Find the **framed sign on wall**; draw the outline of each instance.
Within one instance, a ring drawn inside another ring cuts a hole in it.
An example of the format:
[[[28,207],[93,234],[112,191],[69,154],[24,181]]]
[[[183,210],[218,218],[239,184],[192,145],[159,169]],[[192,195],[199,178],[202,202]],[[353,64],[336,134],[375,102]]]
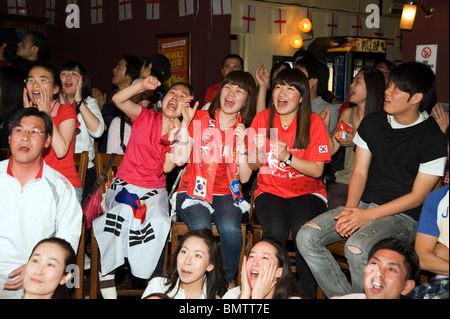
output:
[[[175,83],[182,81],[190,84],[190,58],[191,54],[190,45],[190,33],[178,33],[180,34],[157,35],[157,43],[158,53],[165,55],[170,60],[171,68],[170,77],[166,80],[165,84],[168,88]]]

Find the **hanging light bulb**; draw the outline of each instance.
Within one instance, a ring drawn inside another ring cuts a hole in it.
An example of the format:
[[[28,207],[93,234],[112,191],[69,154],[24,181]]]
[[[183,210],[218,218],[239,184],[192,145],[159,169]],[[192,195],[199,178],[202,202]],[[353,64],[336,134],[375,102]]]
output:
[[[310,32],[312,28],[312,24],[310,20],[307,18],[303,18],[298,24],[298,26],[299,30],[305,33],[306,33]]]
[[[297,49],[301,48],[303,44],[303,40],[301,36],[299,34],[295,34],[289,38],[289,43],[293,48]]]
[[[403,29],[411,30],[413,27],[413,25],[416,13],[417,8],[417,4],[416,4],[412,1],[408,2],[410,3],[405,3],[403,7],[400,24],[400,28]]]

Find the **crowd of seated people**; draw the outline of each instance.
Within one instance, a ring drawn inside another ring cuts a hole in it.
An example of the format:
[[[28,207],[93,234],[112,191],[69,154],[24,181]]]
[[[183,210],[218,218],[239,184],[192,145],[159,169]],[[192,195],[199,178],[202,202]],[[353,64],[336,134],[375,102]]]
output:
[[[262,64],[253,72],[244,71],[242,57],[227,54],[221,67],[223,80],[208,91],[208,97],[198,97],[190,83],[178,82],[167,88],[164,83],[170,74],[170,63],[164,55],[156,54],[141,60],[135,56],[123,55],[114,68],[112,82],[115,89],[109,97],[92,85],[88,71],[80,62],[69,59],[59,67],[48,64],[48,40],[39,33],[30,33],[19,45],[16,58],[0,66],[0,200],[8,209],[0,210],[0,247],[9,247],[0,251],[0,298],[71,298],[63,287],[72,279],[65,266],[75,263],[83,213],[81,206],[98,179],[94,162],[96,152],[123,154],[123,159],[104,197],[106,212],[93,221],[92,229],[100,251],[100,291],[104,299],[117,299],[116,272],[126,261],[133,276],[145,280],[146,288],[141,299],[315,299],[318,286],[328,298],[339,299],[448,299],[448,107],[439,103],[429,111],[436,89],[436,76],[426,64],[407,62],[394,66],[384,61],[385,68],[366,66],[356,74],[350,87],[349,98],[341,110],[326,87],[329,75],[324,64],[311,55],[297,54],[295,64],[277,63],[269,73]],[[165,272],[162,267],[167,241],[170,236],[173,211],[190,230],[180,241]],[[252,211],[262,229],[262,237],[241,260],[241,249],[247,244],[241,231],[243,216]],[[345,275],[327,246],[345,239],[345,257],[349,267]],[[88,152],[87,174],[83,188],[75,163],[74,154]],[[344,155],[343,167],[330,178],[323,177],[339,152]],[[292,273],[288,247],[289,238],[293,240],[296,272]],[[435,274],[430,280],[419,284],[418,275],[421,270]],[[251,183],[251,202],[242,187]],[[178,184],[172,185],[168,174],[179,175]],[[213,234],[213,224],[220,236],[220,245]],[[175,191],[171,200],[169,194],[172,187]]]

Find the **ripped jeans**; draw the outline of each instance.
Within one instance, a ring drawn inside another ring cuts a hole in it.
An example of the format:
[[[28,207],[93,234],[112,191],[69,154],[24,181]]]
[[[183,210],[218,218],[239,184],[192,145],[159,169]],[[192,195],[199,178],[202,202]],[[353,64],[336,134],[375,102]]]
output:
[[[341,206],[333,210],[323,213],[304,225],[297,234],[296,238],[297,248],[307,263],[318,284],[327,297],[340,296],[352,293],[364,293],[363,280],[364,268],[367,264],[369,252],[373,245],[382,239],[390,237],[395,237],[409,243],[414,241],[417,226],[417,222],[408,215],[401,213],[376,219],[368,222],[350,236],[345,245],[345,256],[349,265],[352,284],[350,284],[337,262],[326,246],[333,243],[344,239],[335,230],[336,222],[334,218],[345,208]],[[359,208],[368,208],[378,206],[375,204],[367,204],[360,201]]]

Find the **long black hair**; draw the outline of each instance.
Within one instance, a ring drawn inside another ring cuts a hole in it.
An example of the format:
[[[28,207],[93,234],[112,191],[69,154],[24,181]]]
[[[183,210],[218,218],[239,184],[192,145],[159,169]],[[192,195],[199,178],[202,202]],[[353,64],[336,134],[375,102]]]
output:
[[[310,140],[310,126],[311,106],[309,86],[308,80],[303,72],[298,69],[282,69],[277,75],[274,81],[274,87],[278,84],[283,85],[287,85],[295,87],[300,93],[302,100],[298,105],[298,110],[296,119],[297,123],[297,129],[293,147],[300,149],[305,149],[308,147]],[[269,109],[270,107],[269,120],[267,130],[267,136],[270,136],[270,129],[274,127],[276,109],[272,97]]]
[[[86,68],[80,63],[75,61],[68,61],[63,64],[60,67],[58,71],[58,75],[59,75],[64,71],[74,71],[77,67],[82,79],[82,87],[81,92],[83,100],[92,95],[92,88],[90,78]]]
[[[226,84],[236,85],[247,92],[247,98],[244,105],[240,111],[242,122],[247,128],[251,123],[256,112],[257,90],[256,83],[252,75],[246,71],[240,70],[236,70],[231,72],[226,75],[219,90],[215,96],[212,101],[209,109],[209,113],[210,117],[214,119],[215,111],[220,108],[220,97],[222,89]]]
[[[204,284],[206,284],[207,299],[215,299],[222,296],[226,293],[228,285],[225,278],[222,256],[220,246],[217,240],[213,235],[211,230],[207,229],[200,229],[196,230],[192,230],[181,238],[177,248],[173,254],[174,257],[170,265],[169,271],[166,275],[165,285],[170,285],[165,293],[166,295],[175,288],[179,278],[179,275],[177,269],[177,257],[185,241],[191,237],[197,237],[204,240],[209,249],[209,262],[214,265],[213,269],[205,274],[206,278]]]
[[[278,260],[278,264],[277,266],[282,268],[282,272],[281,276],[277,280],[277,281],[272,299],[288,299],[294,297],[304,297],[292,272],[290,263],[289,256],[285,247],[280,241],[272,237],[265,237],[259,241],[255,245],[261,242],[265,242],[269,244],[275,248],[276,252],[275,256]]]

